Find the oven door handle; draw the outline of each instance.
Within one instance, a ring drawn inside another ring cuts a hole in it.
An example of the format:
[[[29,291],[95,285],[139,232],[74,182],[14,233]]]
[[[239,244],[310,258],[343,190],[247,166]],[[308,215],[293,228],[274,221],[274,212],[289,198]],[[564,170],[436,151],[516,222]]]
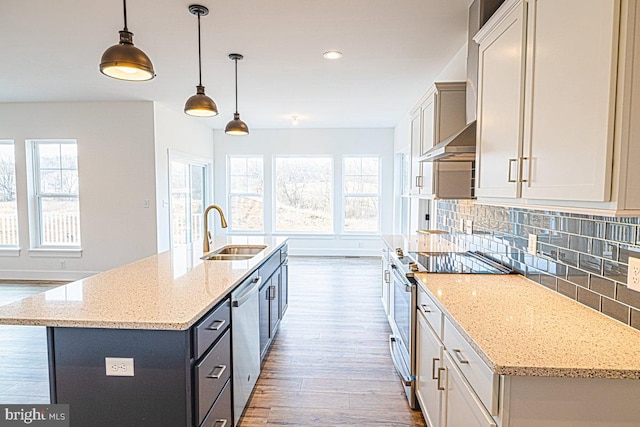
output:
[[[402,367],[396,356],[395,346],[397,342],[397,338],[391,334],[389,337],[389,344],[391,357],[395,368],[397,373],[405,386],[411,386],[416,377],[409,375],[405,375],[405,371]]]
[[[413,288],[413,285],[403,276],[401,272],[398,271],[397,267],[393,269],[394,275],[399,283],[397,284],[405,287],[405,292],[412,292]]]

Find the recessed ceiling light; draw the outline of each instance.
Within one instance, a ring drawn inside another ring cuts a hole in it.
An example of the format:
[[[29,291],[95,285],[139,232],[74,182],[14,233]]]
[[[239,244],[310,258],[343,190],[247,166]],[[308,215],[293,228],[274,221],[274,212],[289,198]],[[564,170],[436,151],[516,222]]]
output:
[[[323,54],[323,57],[326,59],[332,60],[341,58],[343,55],[341,52],[337,51],[328,51]]]

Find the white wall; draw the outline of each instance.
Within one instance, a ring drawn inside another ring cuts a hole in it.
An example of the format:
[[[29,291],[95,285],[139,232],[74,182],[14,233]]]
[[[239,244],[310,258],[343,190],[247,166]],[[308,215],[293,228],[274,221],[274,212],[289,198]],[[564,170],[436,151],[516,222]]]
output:
[[[225,135],[223,131],[214,131],[215,163],[215,203],[221,205],[227,212],[226,187],[226,157],[230,154],[256,154],[264,156],[265,168],[265,175],[270,174],[273,155],[281,154],[310,155],[330,154],[334,156],[335,183],[341,173],[342,155],[355,154],[376,154],[381,156],[382,192],[380,204],[381,208],[381,225],[383,234],[390,234],[392,230],[393,164],[393,129],[379,129],[296,129],[254,130],[247,136],[242,137]],[[304,236],[291,236],[290,249],[291,254],[362,255],[379,255],[380,239],[370,236],[345,236],[337,233],[329,236],[314,237]],[[267,210],[272,206],[270,189],[265,189],[265,205]],[[265,228],[267,233],[271,232],[270,215],[267,211]],[[222,229],[217,228],[216,233],[221,233]]]
[[[186,157],[196,157],[204,159],[213,166],[213,131],[199,118],[188,116],[181,111],[172,110],[161,104],[155,103],[155,129],[156,181],[158,206],[157,213],[158,234],[157,239],[157,251],[161,252],[170,249],[169,172],[169,151],[178,154],[182,154]],[[207,196],[208,202],[213,199],[213,174],[211,170],[207,182],[209,190]]]
[[[74,279],[117,266],[156,253],[156,199],[153,102],[78,102],[74,103],[0,103],[0,139],[14,140],[16,151],[16,175],[20,249],[19,256],[0,256],[0,278],[13,279]],[[56,139],[76,139],[78,146],[78,163],[82,255],[78,257],[35,257],[29,253],[29,227],[26,158],[26,141],[33,139]],[[144,207],[144,200],[149,200],[149,208]],[[65,269],[61,268],[61,261],[65,261]]]

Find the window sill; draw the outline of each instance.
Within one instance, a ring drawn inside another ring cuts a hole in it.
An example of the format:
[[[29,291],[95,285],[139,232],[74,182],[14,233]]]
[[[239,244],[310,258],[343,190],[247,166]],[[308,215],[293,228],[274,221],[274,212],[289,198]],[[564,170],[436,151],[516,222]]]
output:
[[[6,247],[4,248],[0,248],[0,257],[19,257],[21,249],[19,248],[12,248]]]
[[[33,248],[29,250],[29,256],[34,257],[44,257],[67,258],[81,258],[83,249],[79,248]]]

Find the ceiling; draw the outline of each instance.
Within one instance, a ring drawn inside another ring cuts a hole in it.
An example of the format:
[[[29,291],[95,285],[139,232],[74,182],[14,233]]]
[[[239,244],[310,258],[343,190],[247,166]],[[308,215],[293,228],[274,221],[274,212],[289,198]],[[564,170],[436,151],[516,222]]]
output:
[[[234,114],[234,66],[227,54],[237,52],[246,57],[238,63],[239,85],[239,113],[251,129],[292,127],[291,115],[299,116],[299,127],[318,128],[345,127],[393,127],[427,88],[465,42],[468,0],[200,0],[211,12],[202,19],[203,84],[207,93],[218,104],[220,115],[212,118],[194,118],[215,129],[222,129]],[[127,4],[128,26],[134,34],[134,43],[151,58],[158,76],[149,82],[125,82],[105,77],[97,70],[101,55],[106,48],[118,42],[118,32],[123,25],[121,0],[30,0],[27,4],[20,0],[1,0],[0,8],[0,102],[153,100],[181,112],[186,99],[194,94],[197,81],[197,18],[188,12],[189,0],[129,0]],[[323,52],[336,49],[344,53],[343,59],[329,61],[323,58]]]

